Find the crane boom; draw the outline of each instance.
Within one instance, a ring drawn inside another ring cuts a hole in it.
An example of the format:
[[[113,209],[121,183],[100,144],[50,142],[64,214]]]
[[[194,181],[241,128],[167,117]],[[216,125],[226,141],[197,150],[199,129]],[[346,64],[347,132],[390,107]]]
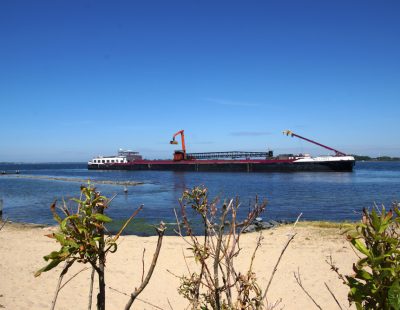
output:
[[[332,151],[335,152],[335,156],[346,156],[346,154],[342,152],[327,146],[319,143],[315,141],[309,139],[296,134],[293,132],[289,130],[286,130],[282,133],[288,136],[295,137],[299,138],[314,144],[320,146],[324,148]]]
[[[186,159],[186,151],[184,135],[184,130],[181,130],[177,132],[173,135],[171,142],[170,140],[170,144],[178,144],[178,143],[175,139],[175,138],[177,135],[181,135],[181,142],[183,154],[183,159],[182,156],[182,155],[177,154],[173,156],[175,160],[179,160]]]

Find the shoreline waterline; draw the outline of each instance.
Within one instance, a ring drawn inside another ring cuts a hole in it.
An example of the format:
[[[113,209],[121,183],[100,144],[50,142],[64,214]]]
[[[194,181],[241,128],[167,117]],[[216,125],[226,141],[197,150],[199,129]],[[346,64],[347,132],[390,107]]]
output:
[[[296,227],[306,228],[321,229],[343,229],[354,228],[358,222],[340,221],[301,221],[301,220],[297,222]],[[24,222],[19,222],[13,221],[6,219],[0,219],[0,228],[3,227],[3,228],[7,226],[17,230],[36,229],[40,229],[55,230],[59,227],[56,224],[52,225],[39,224]],[[173,230],[177,223],[167,223],[166,226],[168,231],[168,226],[170,226],[170,233],[173,232],[173,234],[166,234],[165,237],[171,237],[178,236]],[[267,232],[272,229],[280,227],[291,227],[295,223],[280,223],[269,229],[263,229],[262,231]],[[152,234],[145,234],[127,233],[123,236],[149,237],[153,236]],[[253,231],[252,232],[248,232],[245,234],[259,233],[260,231]],[[155,226],[148,223],[149,228],[153,228]],[[154,230],[154,236],[157,235]]]

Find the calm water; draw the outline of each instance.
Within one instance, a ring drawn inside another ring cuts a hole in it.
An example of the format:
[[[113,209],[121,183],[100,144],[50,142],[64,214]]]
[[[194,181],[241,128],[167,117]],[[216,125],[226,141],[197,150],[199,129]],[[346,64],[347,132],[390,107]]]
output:
[[[254,200],[256,195],[269,201],[266,212],[263,217],[267,219],[294,220],[301,211],[305,220],[357,220],[363,207],[370,207],[375,203],[389,205],[394,201],[400,201],[400,162],[358,162],[353,173],[327,173],[323,172],[313,173],[304,172],[294,173],[230,173],[138,171],[88,171],[85,164],[42,164],[0,165],[0,170],[20,170],[22,175],[30,175],[98,180],[131,181],[140,181],[146,184],[128,188],[128,194],[124,194],[122,185],[97,184],[97,189],[107,196],[118,194],[108,211],[110,216],[118,221],[128,217],[137,206],[145,204],[144,211],[140,213],[140,219],[143,223],[174,222],[173,208],[178,207],[178,200],[183,190],[201,184],[208,187],[212,196],[219,195],[222,199],[239,195],[243,205],[242,212],[246,211],[250,201]],[[45,224],[54,224],[49,208],[53,200],[79,196],[79,182],[75,182],[18,178],[11,176],[0,176],[0,199],[4,199],[3,216],[14,221]]]

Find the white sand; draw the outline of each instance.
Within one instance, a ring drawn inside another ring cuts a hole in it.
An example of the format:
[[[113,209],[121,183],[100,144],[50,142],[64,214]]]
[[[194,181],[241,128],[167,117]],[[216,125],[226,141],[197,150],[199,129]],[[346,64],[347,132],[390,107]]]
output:
[[[289,246],[279,266],[268,295],[268,301],[272,303],[280,299],[282,300],[278,309],[312,309],[316,308],[312,302],[302,291],[295,281],[293,274],[299,267],[304,286],[323,309],[339,309],[323,283],[326,282],[336,295],[343,307],[348,308],[347,289],[332,271],[325,261],[328,256],[332,255],[337,265],[343,273],[351,273],[351,265],[357,258],[350,246],[337,228],[319,228],[311,226],[296,227],[297,235]],[[48,271],[37,278],[33,277],[34,272],[44,266],[43,256],[58,248],[58,243],[43,236],[49,232],[50,228],[38,228],[8,223],[0,232],[0,304],[7,309],[49,309],[61,267]],[[108,255],[106,275],[107,293],[106,301],[107,309],[123,309],[128,297],[107,288],[111,287],[129,293],[139,284],[142,272],[141,260],[143,248],[146,248],[146,271],[150,263],[157,239],[152,237],[123,236],[120,243],[117,253]],[[178,293],[179,280],[167,271],[177,275],[188,274],[182,253],[187,244],[178,237],[168,237],[164,240],[159,261],[149,285],[134,304],[132,309],[157,309],[144,302],[144,300],[163,309],[170,309],[168,299],[173,309],[184,309],[188,304]],[[264,232],[264,240],[256,258],[254,270],[262,287],[266,287],[274,266],[291,230],[291,226],[284,226]],[[89,269],[78,275],[61,290],[57,303],[56,309],[87,309],[88,292],[90,273]],[[246,271],[258,234],[248,234],[242,236],[243,251],[240,255],[237,264],[239,270]],[[85,266],[75,264],[64,279],[68,278]],[[92,309],[96,309],[94,296]],[[193,264],[189,264],[192,269],[197,267]]]

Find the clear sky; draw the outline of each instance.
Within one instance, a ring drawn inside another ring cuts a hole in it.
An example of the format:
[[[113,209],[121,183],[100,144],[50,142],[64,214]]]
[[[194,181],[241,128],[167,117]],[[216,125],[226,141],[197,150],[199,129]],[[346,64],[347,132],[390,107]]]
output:
[[[42,162],[47,161],[86,161],[96,154],[112,155],[120,148],[138,150],[148,158],[169,158],[176,147],[169,144],[172,134],[181,129],[185,129],[188,151],[273,150],[277,153],[312,151],[313,155],[326,154],[325,150],[311,147],[308,143],[281,135],[282,130],[288,129],[348,153],[400,156],[400,1],[188,1],[33,1],[3,0],[0,4],[0,161]]]

